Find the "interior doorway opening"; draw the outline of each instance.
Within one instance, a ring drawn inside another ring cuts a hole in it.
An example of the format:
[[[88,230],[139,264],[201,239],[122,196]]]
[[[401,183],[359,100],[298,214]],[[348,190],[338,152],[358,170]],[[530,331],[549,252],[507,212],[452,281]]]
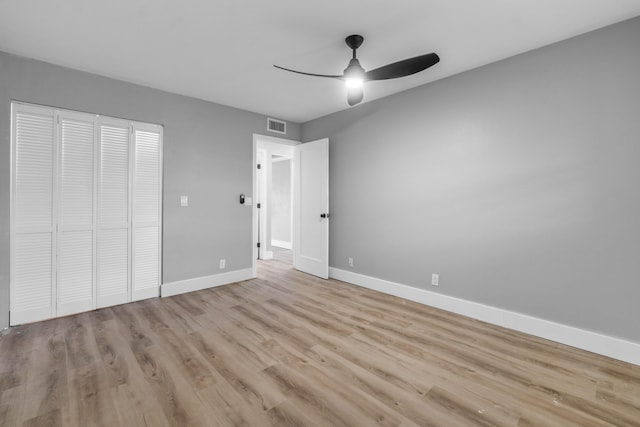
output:
[[[326,138],[301,144],[300,142],[254,134],[253,142],[254,154],[253,197],[255,201],[253,211],[253,276],[257,277],[257,261],[273,259],[276,249],[282,256],[284,251],[292,251],[288,263],[291,267],[306,273],[326,279],[329,275],[329,140]],[[290,241],[274,238],[273,215],[274,194],[273,185],[274,167],[285,171],[286,175],[290,176],[290,184],[280,184],[290,188],[292,209],[286,206],[287,217],[292,219],[285,227],[289,230]],[[282,168],[277,164],[283,161]]]
[[[300,142],[259,135],[254,135],[255,171],[255,189],[254,194],[256,211],[254,229],[254,260],[277,260],[293,266],[293,186],[294,148]]]
[[[292,188],[292,157],[288,157],[280,154],[273,153],[271,157],[271,188],[270,211],[270,226],[271,238],[270,240],[273,257],[292,265],[292,253],[293,231],[292,213],[293,209]]]

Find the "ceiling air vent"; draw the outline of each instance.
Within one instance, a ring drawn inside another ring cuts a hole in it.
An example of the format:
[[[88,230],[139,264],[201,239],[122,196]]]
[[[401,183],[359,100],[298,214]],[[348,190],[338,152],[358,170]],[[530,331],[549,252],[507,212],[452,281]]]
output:
[[[274,132],[282,134],[286,134],[286,122],[270,118],[267,119],[268,130]]]

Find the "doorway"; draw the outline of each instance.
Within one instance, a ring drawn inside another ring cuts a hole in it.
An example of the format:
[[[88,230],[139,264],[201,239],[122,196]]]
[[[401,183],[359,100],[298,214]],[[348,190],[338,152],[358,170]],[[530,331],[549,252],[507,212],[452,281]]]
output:
[[[300,142],[254,134],[253,139],[253,172],[253,199],[255,200],[253,212],[253,276],[257,277],[257,261],[273,259],[275,254],[285,255],[284,251],[292,251],[287,258],[287,264],[296,269],[325,279],[328,278],[329,202],[329,139],[323,139],[302,144]],[[274,233],[274,202],[283,201],[280,212],[281,217],[290,218],[282,221],[284,226]],[[275,179],[280,187],[288,188],[287,195],[279,194],[274,195],[274,170],[285,177],[281,180]]]
[[[293,263],[292,251],[293,231],[292,212],[293,214],[292,183],[292,158],[284,155],[273,153],[271,157],[271,195],[269,207],[270,219],[270,226],[267,231],[270,231],[271,235],[270,241],[272,253],[274,258],[289,264]]]
[[[256,211],[254,229],[254,260],[266,260],[275,259],[293,266],[293,167],[295,147],[300,142],[254,134],[255,172],[255,195]]]

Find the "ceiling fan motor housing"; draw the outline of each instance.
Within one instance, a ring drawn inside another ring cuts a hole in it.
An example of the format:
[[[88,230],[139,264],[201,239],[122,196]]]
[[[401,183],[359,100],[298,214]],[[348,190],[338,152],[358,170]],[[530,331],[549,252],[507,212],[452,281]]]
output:
[[[363,36],[359,35],[349,35],[345,40],[346,43],[349,48],[353,50],[358,49],[362,44],[364,39]]]

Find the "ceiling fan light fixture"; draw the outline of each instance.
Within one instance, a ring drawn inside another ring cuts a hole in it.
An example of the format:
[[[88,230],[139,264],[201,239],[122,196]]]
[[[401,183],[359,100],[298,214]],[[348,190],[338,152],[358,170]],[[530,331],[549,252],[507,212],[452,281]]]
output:
[[[363,86],[364,80],[361,78],[356,77],[352,77],[350,78],[346,78],[345,81],[347,88],[351,89],[356,88],[360,88]]]
[[[357,104],[361,102],[363,98],[363,91],[362,87],[358,87],[360,88],[348,88],[347,93],[347,100],[349,105],[352,106]]]
[[[344,71],[344,80],[347,88],[361,88],[364,82],[365,78],[365,71],[360,64],[357,58],[353,57],[350,61],[347,67]]]

